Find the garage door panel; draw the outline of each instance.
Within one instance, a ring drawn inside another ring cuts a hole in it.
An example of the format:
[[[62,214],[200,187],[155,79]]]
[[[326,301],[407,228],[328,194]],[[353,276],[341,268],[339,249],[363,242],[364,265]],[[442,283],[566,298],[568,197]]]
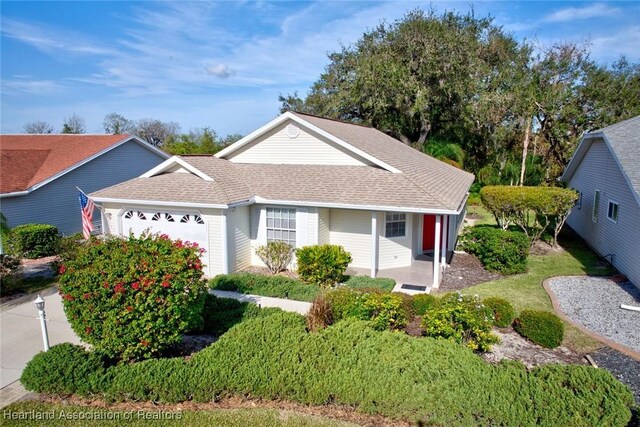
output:
[[[208,238],[206,225],[200,216],[196,213],[184,212],[179,214],[175,213],[152,212],[138,211],[126,211],[122,218],[122,226],[123,234],[128,235],[131,231],[137,236],[148,230],[152,233],[166,234],[173,240],[181,240],[184,242],[188,241],[196,244],[207,251],[200,256],[204,266],[203,267],[205,274],[209,274],[207,254],[208,250]]]

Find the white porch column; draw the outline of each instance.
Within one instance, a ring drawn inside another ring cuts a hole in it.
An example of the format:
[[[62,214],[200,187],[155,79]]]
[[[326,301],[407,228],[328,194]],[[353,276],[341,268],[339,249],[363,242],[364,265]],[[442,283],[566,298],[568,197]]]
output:
[[[222,274],[229,274],[228,257],[228,245],[227,214],[227,210],[221,210],[221,228],[222,240],[221,244],[222,248],[221,247]]]
[[[378,264],[378,235],[377,216],[377,212],[372,211],[371,216],[371,272],[370,274],[372,278],[375,278],[376,276]]]
[[[449,215],[443,215],[442,218],[442,223],[441,227],[442,231],[441,248],[441,269],[446,266],[447,248],[447,244],[448,246],[447,240],[448,234],[447,234],[449,219]]]
[[[432,288],[438,288],[440,283],[440,244],[441,216],[436,214],[435,221],[435,240],[434,244],[433,267],[433,281]]]

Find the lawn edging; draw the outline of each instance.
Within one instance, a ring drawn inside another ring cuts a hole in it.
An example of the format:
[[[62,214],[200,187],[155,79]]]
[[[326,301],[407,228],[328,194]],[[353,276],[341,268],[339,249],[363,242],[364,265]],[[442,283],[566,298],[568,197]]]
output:
[[[561,278],[582,278],[586,276],[555,276],[544,280],[542,284],[544,289],[548,294],[555,312],[562,320],[570,324],[585,334],[594,339],[640,362],[640,353],[637,352],[630,348],[620,344],[591,330],[580,324],[574,321],[563,312],[553,291],[550,289],[549,282],[554,279]]]

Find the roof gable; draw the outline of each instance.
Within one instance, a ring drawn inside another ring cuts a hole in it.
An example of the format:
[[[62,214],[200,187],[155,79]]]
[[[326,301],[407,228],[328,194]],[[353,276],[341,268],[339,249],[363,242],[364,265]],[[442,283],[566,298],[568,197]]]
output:
[[[106,135],[68,134],[48,135],[0,135],[0,151],[2,164],[0,170],[0,193],[4,194],[18,192],[31,191],[42,186],[105,153],[129,141],[134,141],[162,157],[168,157],[168,155],[136,137],[128,135]]]
[[[352,166],[376,166],[371,162],[347,148],[319,135],[301,124],[289,119],[280,123],[243,146],[225,155],[226,159],[234,163],[287,164],[347,165]]]
[[[232,159],[232,154],[239,151],[248,145],[254,142],[264,135],[286,122],[290,121],[305,128],[315,134],[326,139],[342,149],[344,153],[348,153],[356,159],[363,159],[371,164],[382,168],[393,173],[401,173],[398,169],[377,158],[369,153],[364,151],[341,139],[335,135],[315,125],[306,119],[302,115],[286,112],[285,113],[253,132],[221,151],[215,154],[216,157],[221,158]]]
[[[610,151],[615,161],[628,184],[638,203],[640,206],[640,115],[632,118],[584,135],[584,136],[560,179],[564,182],[568,182],[576,171],[592,144],[594,140],[599,139],[603,140]]]

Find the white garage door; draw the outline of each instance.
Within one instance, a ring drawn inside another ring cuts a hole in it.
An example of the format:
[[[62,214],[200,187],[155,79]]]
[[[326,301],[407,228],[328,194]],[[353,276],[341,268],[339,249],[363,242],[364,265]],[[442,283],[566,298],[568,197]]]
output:
[[[171,239],[175,240],[180,239],[184,242],[188,241],[197,243],[199,247],[203,248],[207,251],[201,255],[204,273],[209,275],[208,262],[208,240],[206,226],[200,215],[192,212],[173,213],[153,211],[130,210],[125,212],[122,218],[122,225],[123,235],[133,232],[137,237],[146,230],[150,230],[153,233],[167,234]]]

